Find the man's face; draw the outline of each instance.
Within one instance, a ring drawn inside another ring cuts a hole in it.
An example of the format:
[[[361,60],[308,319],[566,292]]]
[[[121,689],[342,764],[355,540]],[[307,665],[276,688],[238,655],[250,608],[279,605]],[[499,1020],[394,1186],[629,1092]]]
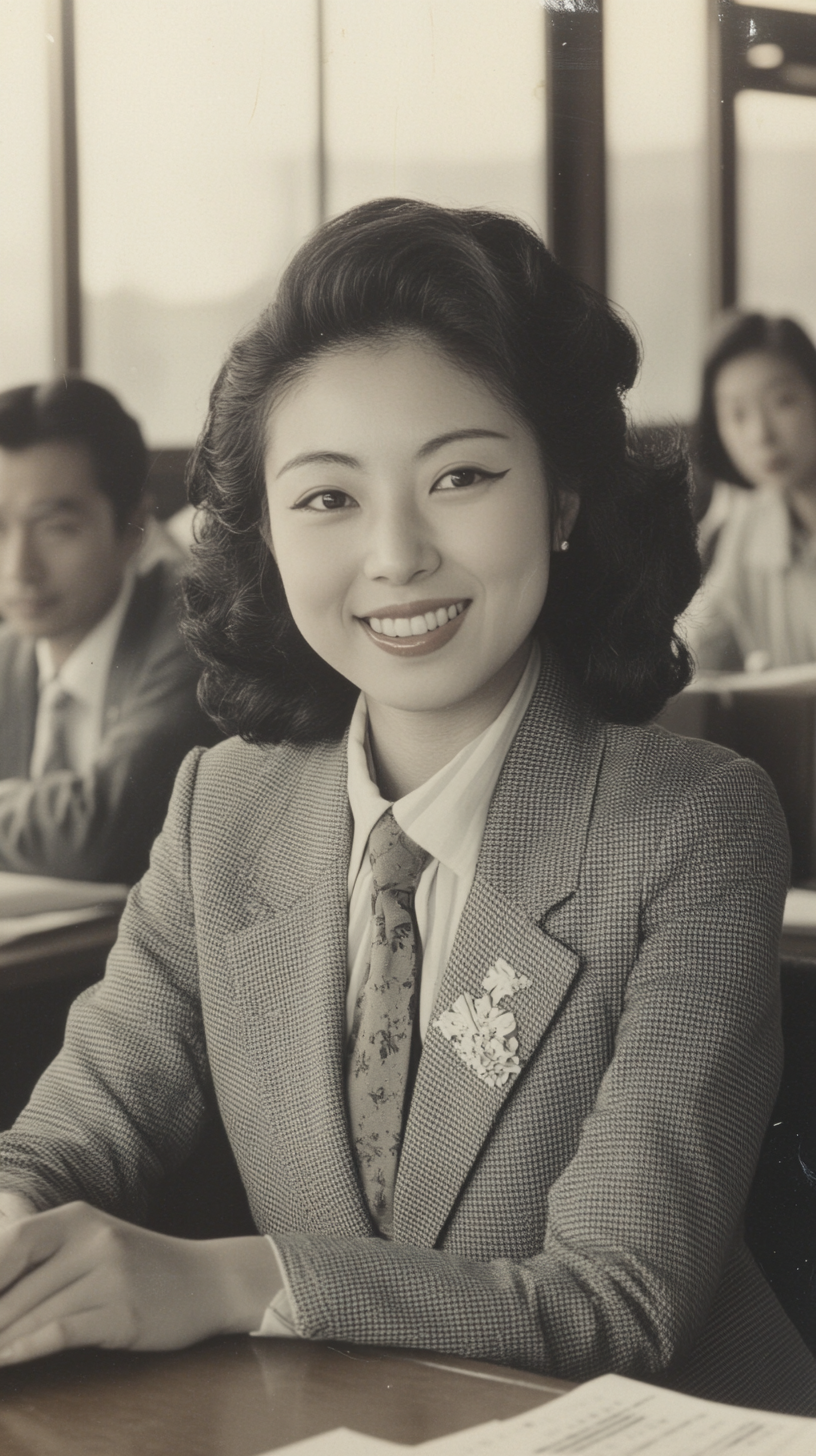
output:
[[[82,444],[71,442],[52,442],[15,450],[0,449],[0,615],[21,633],[48,640],[58,666],[112,606],[121,587],[125,568],[140,539],[136,525],[118,531],[111,502],[98,488],[90,455]]]

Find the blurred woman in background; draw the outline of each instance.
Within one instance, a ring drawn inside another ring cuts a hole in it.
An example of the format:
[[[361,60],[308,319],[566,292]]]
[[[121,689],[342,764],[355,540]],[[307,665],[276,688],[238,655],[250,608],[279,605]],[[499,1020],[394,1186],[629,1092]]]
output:
[[[816,349],[805,331],[793,320],[754,313],[730,319],[710,352],[705,366],[697,438],[698,465],[704,474],[730,488],[710,572],[688,615],[688,640],[700,669],[755,671],[816,661]],[[716,491],[706,520],[724,503]]]

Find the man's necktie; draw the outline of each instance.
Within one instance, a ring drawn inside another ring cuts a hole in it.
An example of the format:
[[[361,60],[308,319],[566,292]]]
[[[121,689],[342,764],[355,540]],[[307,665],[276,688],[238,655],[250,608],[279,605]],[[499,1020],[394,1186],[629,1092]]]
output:
[[[351,1139],[365,1197],[375,1223],[386,1238],[392,1234],[393,1198],[402,1137],[411,1058],[412,1033],[419,1002],[420,951],[414,916],[414,897],[418,881],[430,858],[399,827],[389,808],[372,830],[369,847],[373,879],[370,962],[356,1005],[348,1046],[347,1091]]]
[[[71,768],[68,737],[69,721],[75,700],[71,694],[64,689],[59,689],[52,700],[48,713],[48,747],[41,769],[42,775]]]

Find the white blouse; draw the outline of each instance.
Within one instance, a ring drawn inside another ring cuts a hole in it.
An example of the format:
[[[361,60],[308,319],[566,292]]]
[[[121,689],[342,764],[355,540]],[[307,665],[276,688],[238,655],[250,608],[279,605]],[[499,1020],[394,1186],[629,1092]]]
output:
[[[540,671],[540,653],[535,643],[526,667],[511,698],[497,718],[428,781],[391,805],[396,821],[412,840],[432,856],[420,879],[415,899],[415,912],[422,952],[419,1028],[424,1041],[436,994],[474,877],[490,801],[508,751],[532,697]],[[361,693],[352,719],[348,744],[348,794],[354,825],[348,880],[349,897],[347,1027],[351,1027],[356,1000],[363,983],[369,961],[372,877],[366,850],[371,830],[389,806],[376,785],[367,738],[367,708]]]

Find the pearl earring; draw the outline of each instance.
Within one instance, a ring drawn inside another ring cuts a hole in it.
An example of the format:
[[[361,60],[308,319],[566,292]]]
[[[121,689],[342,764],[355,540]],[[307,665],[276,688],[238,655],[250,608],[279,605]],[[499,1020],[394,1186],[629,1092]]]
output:
[[[569,550],[569,540],[565,537],[560,543],[558,548],[561,552],[565,552]]]

